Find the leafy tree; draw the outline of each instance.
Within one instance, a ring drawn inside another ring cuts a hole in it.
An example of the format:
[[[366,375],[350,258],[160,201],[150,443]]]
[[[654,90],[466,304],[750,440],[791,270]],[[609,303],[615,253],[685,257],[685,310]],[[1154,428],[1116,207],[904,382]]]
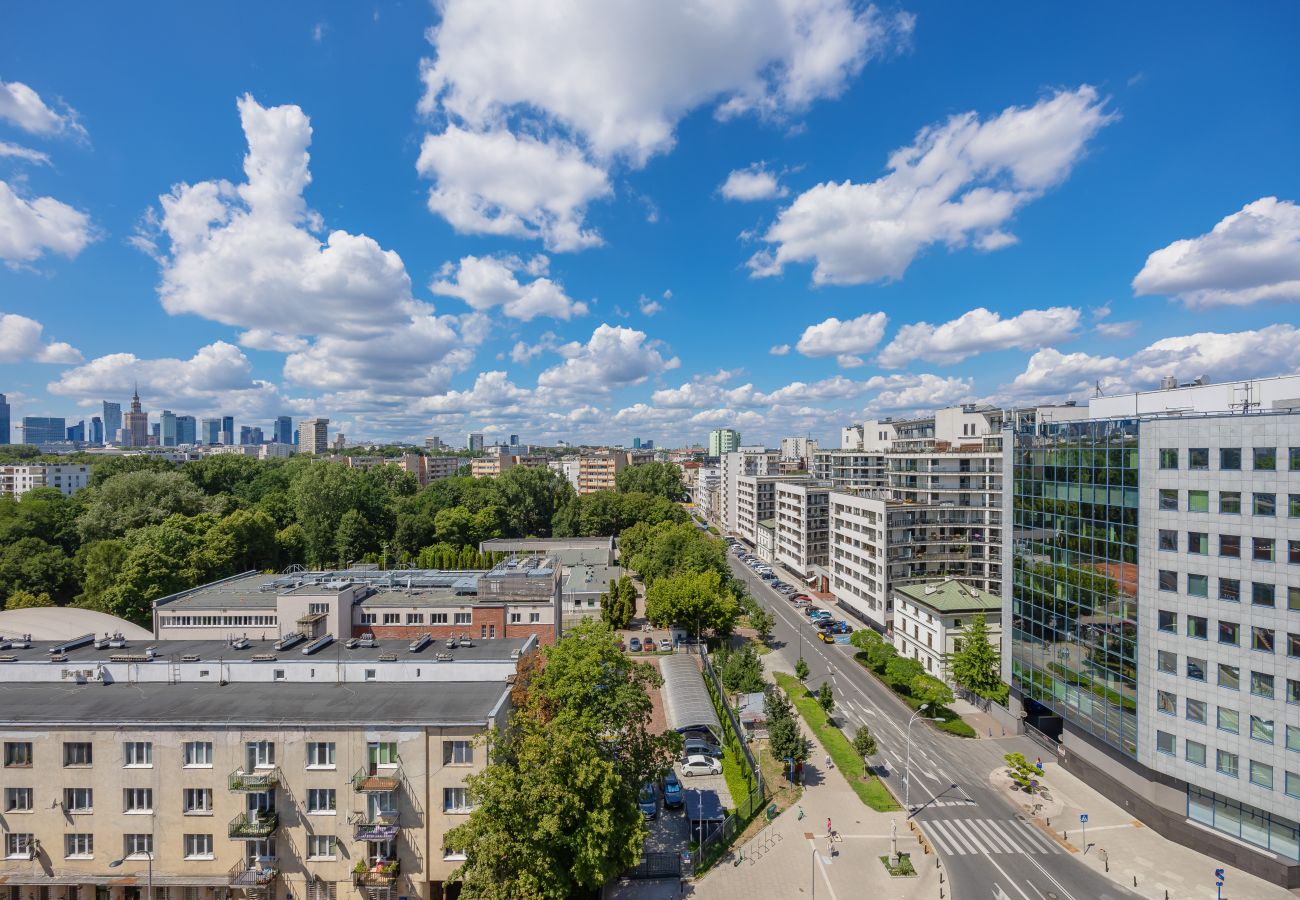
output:
[[[129,551],[125,543],[120,540],[104,540],[82,545],[75,558],[74,564],[80,573],[82,589],[76,600],[76,605],[100,609],[99,601],[102,594],[113,585],[124,563]]]
[[[5,601],[4,609],[11,610],[30,608],[50,607],[55,605],[47,592],[36,593],[20,589],[10,594]]]
[[[680,468],[675,464],[667,462],[653,462],[641,465],[624,467],[616,476],[616,486],[619,493],[639,492],[654,495],[675,502],[680,500],[686,492]]]
[[[195,515],[205,508],[205,497],[192,481],[177,471],[136,470],[117,475],[86,491],[85,510],[78,522],[78,528],[84,540],[97,540],[121,536],[131,529],[160,523],[172,514]]]
[[[795,674],[799,681],[803,681],[809,676],[809,667],[806,661],[803,657],[800,657],[796,663]]]
[[[895,655],[887,664],[885,668],[885,677],[896,687],[908,691],[918,676],[924,675],[924,669],[917,660]]]
[[[88,484],[91,488],[99,487],[109,480],[121,474],[139,472],[175,472],[178,464],[160,456],[146,455],[137,456],[95,457]]]
[[[187,462],[179,471],[209,496],[224,494],[236,495],[256,478],[263,468],[261,461],[243,455],[221,454]]]
[[[238,571],[258,569],[276,568],[280,557],[275,521],[263,510],[239,509],[220,520],[208,533],[209,540],[215,543],[224,539],[229,541],[229,549],[232,568]]]
[[[998,652],[991,644],[985,616],[980,614],[973,617],[962,633],[959,647],[952,656],[951,665],[954,681],[979,696],[991,699],[997,699],[1006,692],[1000,674],[1000,660]]]
[[[438,541],[457,547],[462,547],[469,543],[473,522],[473,516],[463,505],[439,511],[434,518]]]
[[[7,594],[22,590],[34,592],[47,592],[57,599],[66,599],[71,596],[75,583],[75,567],[71,558],[60,548],[49,544],[37,537],[25,537],[0,548],[0,590]]]
[[[877,744],[876,740],[867,727],[864,725],[857,728],[852,741],[855,752],[865,762],[877,753]]]
[[[719,635],[731,634],[738,612],[735,598],[723,588],[718,573],[713,571],[683,573],[659,578],[649,585],[646,594],[646,616],[651,623],[660,627],[673,624],[692,629],[708,629]]]
[[[573,488],[561,473],[545,468],[516,466],[509,469],[492,480],[506,516],[511,533],[517,536],[549,536],[551,524],[557,509],[573,496]]]
[[[762,691],[764,686],[762,663],[751,645],[747,644],[738,650],[732,650],[725,647],[719,650],[716,661],[722,683],[728,693],[748,693]]]
[[[769,687],[765,697],[769,751],[776,760],[792,759],[797,763],[807,761],[809,748],[794,714],[792,705],[784,693],[779,688]]]
[[[932,711],[945,707],[952,703],[954,698],[951,690],[943,681],[928,674],[920,674],[910,683],[910,692],[913,697],[925,703],[931,704]]]
[[[353,561],[359,561],[365,553],[376,546],[373,531],[370,524],[358,509],[349,509],[343,515],[338,523],[335,538],[335,557],[340,565],[347,565]]]
[[[775,624],[775,618],[773,614],[763,609],[759,608],[749,614],[749,619],[750,625],[756,630],[758,637],[762,640],[766,640],[770,634]]]
[[[832,688],[829,681],[823,681],[818,690],[817,695],[817,700],[819,705],[829,718],[835,705],[835,700]]]

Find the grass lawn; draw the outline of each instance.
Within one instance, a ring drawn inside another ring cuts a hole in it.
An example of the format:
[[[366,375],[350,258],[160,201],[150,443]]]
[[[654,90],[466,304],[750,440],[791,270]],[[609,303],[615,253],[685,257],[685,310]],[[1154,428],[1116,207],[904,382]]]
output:
[[[847,736],[837,727],[832,725],[812,694],[793,676],[778,672],[773,674],[778,684],[788,695],[818,741],[847,779],[864,804],[876,811],[887,812],[901,808],[887,788],[876,776],[868,774],[862,759],[855,752]]]
[[[911,862],[909,854],[903,853],[898,854],[898,865],[890,868],[888,855],[879,857],[881,862],[889,872],[891,876],[897,877],[904,876],[914,876],[917,874]]]

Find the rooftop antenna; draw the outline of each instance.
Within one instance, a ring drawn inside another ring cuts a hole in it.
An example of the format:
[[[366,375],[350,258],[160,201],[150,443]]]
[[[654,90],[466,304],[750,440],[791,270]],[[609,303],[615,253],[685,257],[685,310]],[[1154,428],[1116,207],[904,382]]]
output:
[[[1250,412],[1252,408],[1258,407],[1262,404],[1257,401],[1253,401],[1253,381],[1248,381],[1234,387],[1234,392],[1239,391],[1243,392],[1243,399],[1239,402],[1234,402],[1230,404],[1230,408],[1237,409],[1244,414]]]

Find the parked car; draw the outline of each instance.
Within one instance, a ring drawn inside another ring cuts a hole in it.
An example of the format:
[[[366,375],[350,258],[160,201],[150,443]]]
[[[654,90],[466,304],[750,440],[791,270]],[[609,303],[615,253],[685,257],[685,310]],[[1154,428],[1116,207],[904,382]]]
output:
[[[655,652],[657,648],[655,640],[651,637],[647,637],[642,642],[642,649],[646,652]]]
[[[854,629],[844,620],[838,620],[833,623],[831,627],[834,633],[839,634],[851,634]]]
[[[818,606],[808,605],[804,610],[804,614],[810,618],[816,613],[822,611]]]
[[[664,806],[667,809],[675,809],[684,805],[684,794],[682,785],[676,773],[671,770],[663,777],[661,786]]]
[[[646,782],[641,789],[638,798],[638,806],[646,819],[652,819],[657,815],[658,809],[658,795],[655,785],[650,782]]]
[[[819,620],[832,620],[833,616],[830,612],[823,610],[817,610],[809,615],[814,621]]]
[[[804,609],[813,608],[811,602],[807,600],[794,600],[794,606],[799,609]]]
[[[797,593],[792,596],[792,599],[799,599],[806,600],[811,602],[811,598],[807,595],[802,593]]]
[[[720,747],[712,741],[701,738],[687,738],[684,743],[683,756],[689,756],[700,755],[719,758],[723,755]]]
[[[721,773],[722,767],[720,761],[709,756],[697,755],[687,757],[680,765],[682,773],[685,777],[691,777],[697,775],[716,775]]]
[[[642,649],[642,644],[639,638],[634,637],[630,639],[629,647],[632,652],[640,652]]]
[[[825,643],[835,643],[835,638],[834,633],[828,629],[819,629],[817,633],[819,640]]]
[[[623,638],[621,636],[618,640],[617,645],[619,650],[622,651],[626,650],[626,644]]]

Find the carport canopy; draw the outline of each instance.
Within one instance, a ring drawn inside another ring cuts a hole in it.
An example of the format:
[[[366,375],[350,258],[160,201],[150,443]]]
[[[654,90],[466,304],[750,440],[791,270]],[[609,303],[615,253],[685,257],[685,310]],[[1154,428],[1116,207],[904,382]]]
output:
[[[723,821],[726,817],[725,810],[716,791],[705,789],[699,790],[687,787],[686,792],[686,811],[688,820],[692,822],[709,821]]]
[[[704,675],[691,654],[676,653],[660,659],[660,668],[664,683],[663,694],[666,717],[669,728],[679,733],[695,730],[707,730],[717,741],[721,741],[722,728],[704,680]]]

